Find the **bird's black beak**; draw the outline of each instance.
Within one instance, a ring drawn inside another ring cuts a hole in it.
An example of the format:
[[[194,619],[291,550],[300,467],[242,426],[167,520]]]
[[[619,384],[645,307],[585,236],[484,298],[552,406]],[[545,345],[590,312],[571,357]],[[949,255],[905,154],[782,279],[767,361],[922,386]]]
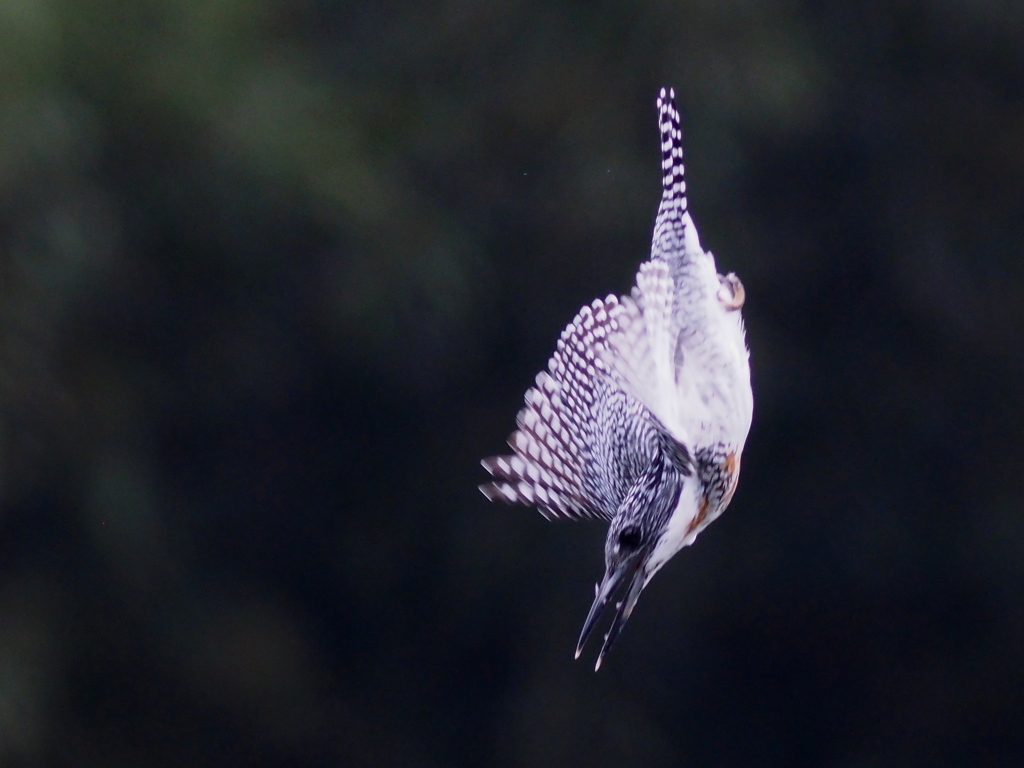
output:
[[[622,584],[628,583],[628,588],[621,600],[615,603],[615,617],[609,630],[605,635],[603,645],[595,665],[595,672],[599,669],[605,656],[628,620],[643,588],[645,579],[643,565],[647,560],[650,551],[650,547],[642,547],[623,559],[616,565],[607,569],[601,584],[597,588],[595,598],[584,624],[575,654],[578,659],[587,640],[597,622]]]

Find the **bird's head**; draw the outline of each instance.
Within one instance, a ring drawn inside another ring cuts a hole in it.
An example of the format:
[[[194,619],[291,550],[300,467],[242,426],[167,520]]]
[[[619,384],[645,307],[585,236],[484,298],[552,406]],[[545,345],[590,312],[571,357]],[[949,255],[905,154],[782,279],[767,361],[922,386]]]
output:
[[[605,544],[605,573],[601,583],[597,585],[595,598],[583,627],[576,651],[577,659],[596,623],[616,596],[613,621],[605,638],[594,669],[599,669],[603,659],[633,611],[642,590],[668,558],[664,556],[666,539],[672,536],[670,522],[688,478],[692,481],[692,473],[685,450],[677,443],[682,452],[676,451],[674,456],[660,449],[630,490],[610,524]]]

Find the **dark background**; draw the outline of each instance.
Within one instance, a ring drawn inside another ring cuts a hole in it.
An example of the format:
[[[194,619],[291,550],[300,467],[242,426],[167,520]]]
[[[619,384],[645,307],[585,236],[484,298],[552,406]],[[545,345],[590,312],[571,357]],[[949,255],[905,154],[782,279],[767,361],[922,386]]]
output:
[[[1024,297],[1024,5],[1014,2],[532,2],[364,3],[262,0],[59,0],[0,4],[0,766],[1010,766],[1024,764]],[[602,568],[603,525],[544,522],[533,510],[489,505],[477,491],[480,457],[501,451],[525,391],[577,309],[596,296],[627,292],[648,245],[661,185],[654,99],[660,86],[675,85],[685,122],[690,202],[705,246],[744,280],[756,407],[738,495],[727,514],[655,578],[601,674],[571,653]]]

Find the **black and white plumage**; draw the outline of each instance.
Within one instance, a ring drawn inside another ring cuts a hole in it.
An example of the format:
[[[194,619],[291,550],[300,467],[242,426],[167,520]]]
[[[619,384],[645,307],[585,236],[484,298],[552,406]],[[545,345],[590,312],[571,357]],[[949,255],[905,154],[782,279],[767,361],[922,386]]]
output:
[[[687,207],[681,128],[673,91],[662,90],[658,102],[664,190],[654,229],[651,258],[641,265],[632,294],[618,299],[614,294],[583,307],[563,332],[546,370],[539,373],[517,418],[518,428],[508,440],[514,454],[482,460],[493,481],[480,486],[487,499],[535,505],[548,518],[601,518],[610,522],[605,548],[605,571],[576,648],[577,658],[594,625],[616,594],[622,592],[596,663],[597,669],[631,613],[642,590],[661,566],[725,510],[737,485],[742,450],[750,427],[753,404],[748,357],[740,310],[746,294],[735,274],[719,275],[712,254],[703,250]]]

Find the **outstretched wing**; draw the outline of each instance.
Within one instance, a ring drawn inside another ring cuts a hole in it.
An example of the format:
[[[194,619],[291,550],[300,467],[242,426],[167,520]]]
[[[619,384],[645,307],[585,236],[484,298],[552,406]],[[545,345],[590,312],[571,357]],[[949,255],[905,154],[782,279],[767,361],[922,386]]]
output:
[[[535,386],[526,391],[526,404],[517,417],[518,428],[508,440],[514,454],[483,459],[482,464],[495,479],[479,487],[488,499],[536,505],[547,518],[611,518],[647,458],[635,447],[649,445],[649,418],[640,405],[620,390],[602,356],[610,335],[616,333],[624,305],[613,295],[583,307],[563,332],[546,370],[538,374]]]

